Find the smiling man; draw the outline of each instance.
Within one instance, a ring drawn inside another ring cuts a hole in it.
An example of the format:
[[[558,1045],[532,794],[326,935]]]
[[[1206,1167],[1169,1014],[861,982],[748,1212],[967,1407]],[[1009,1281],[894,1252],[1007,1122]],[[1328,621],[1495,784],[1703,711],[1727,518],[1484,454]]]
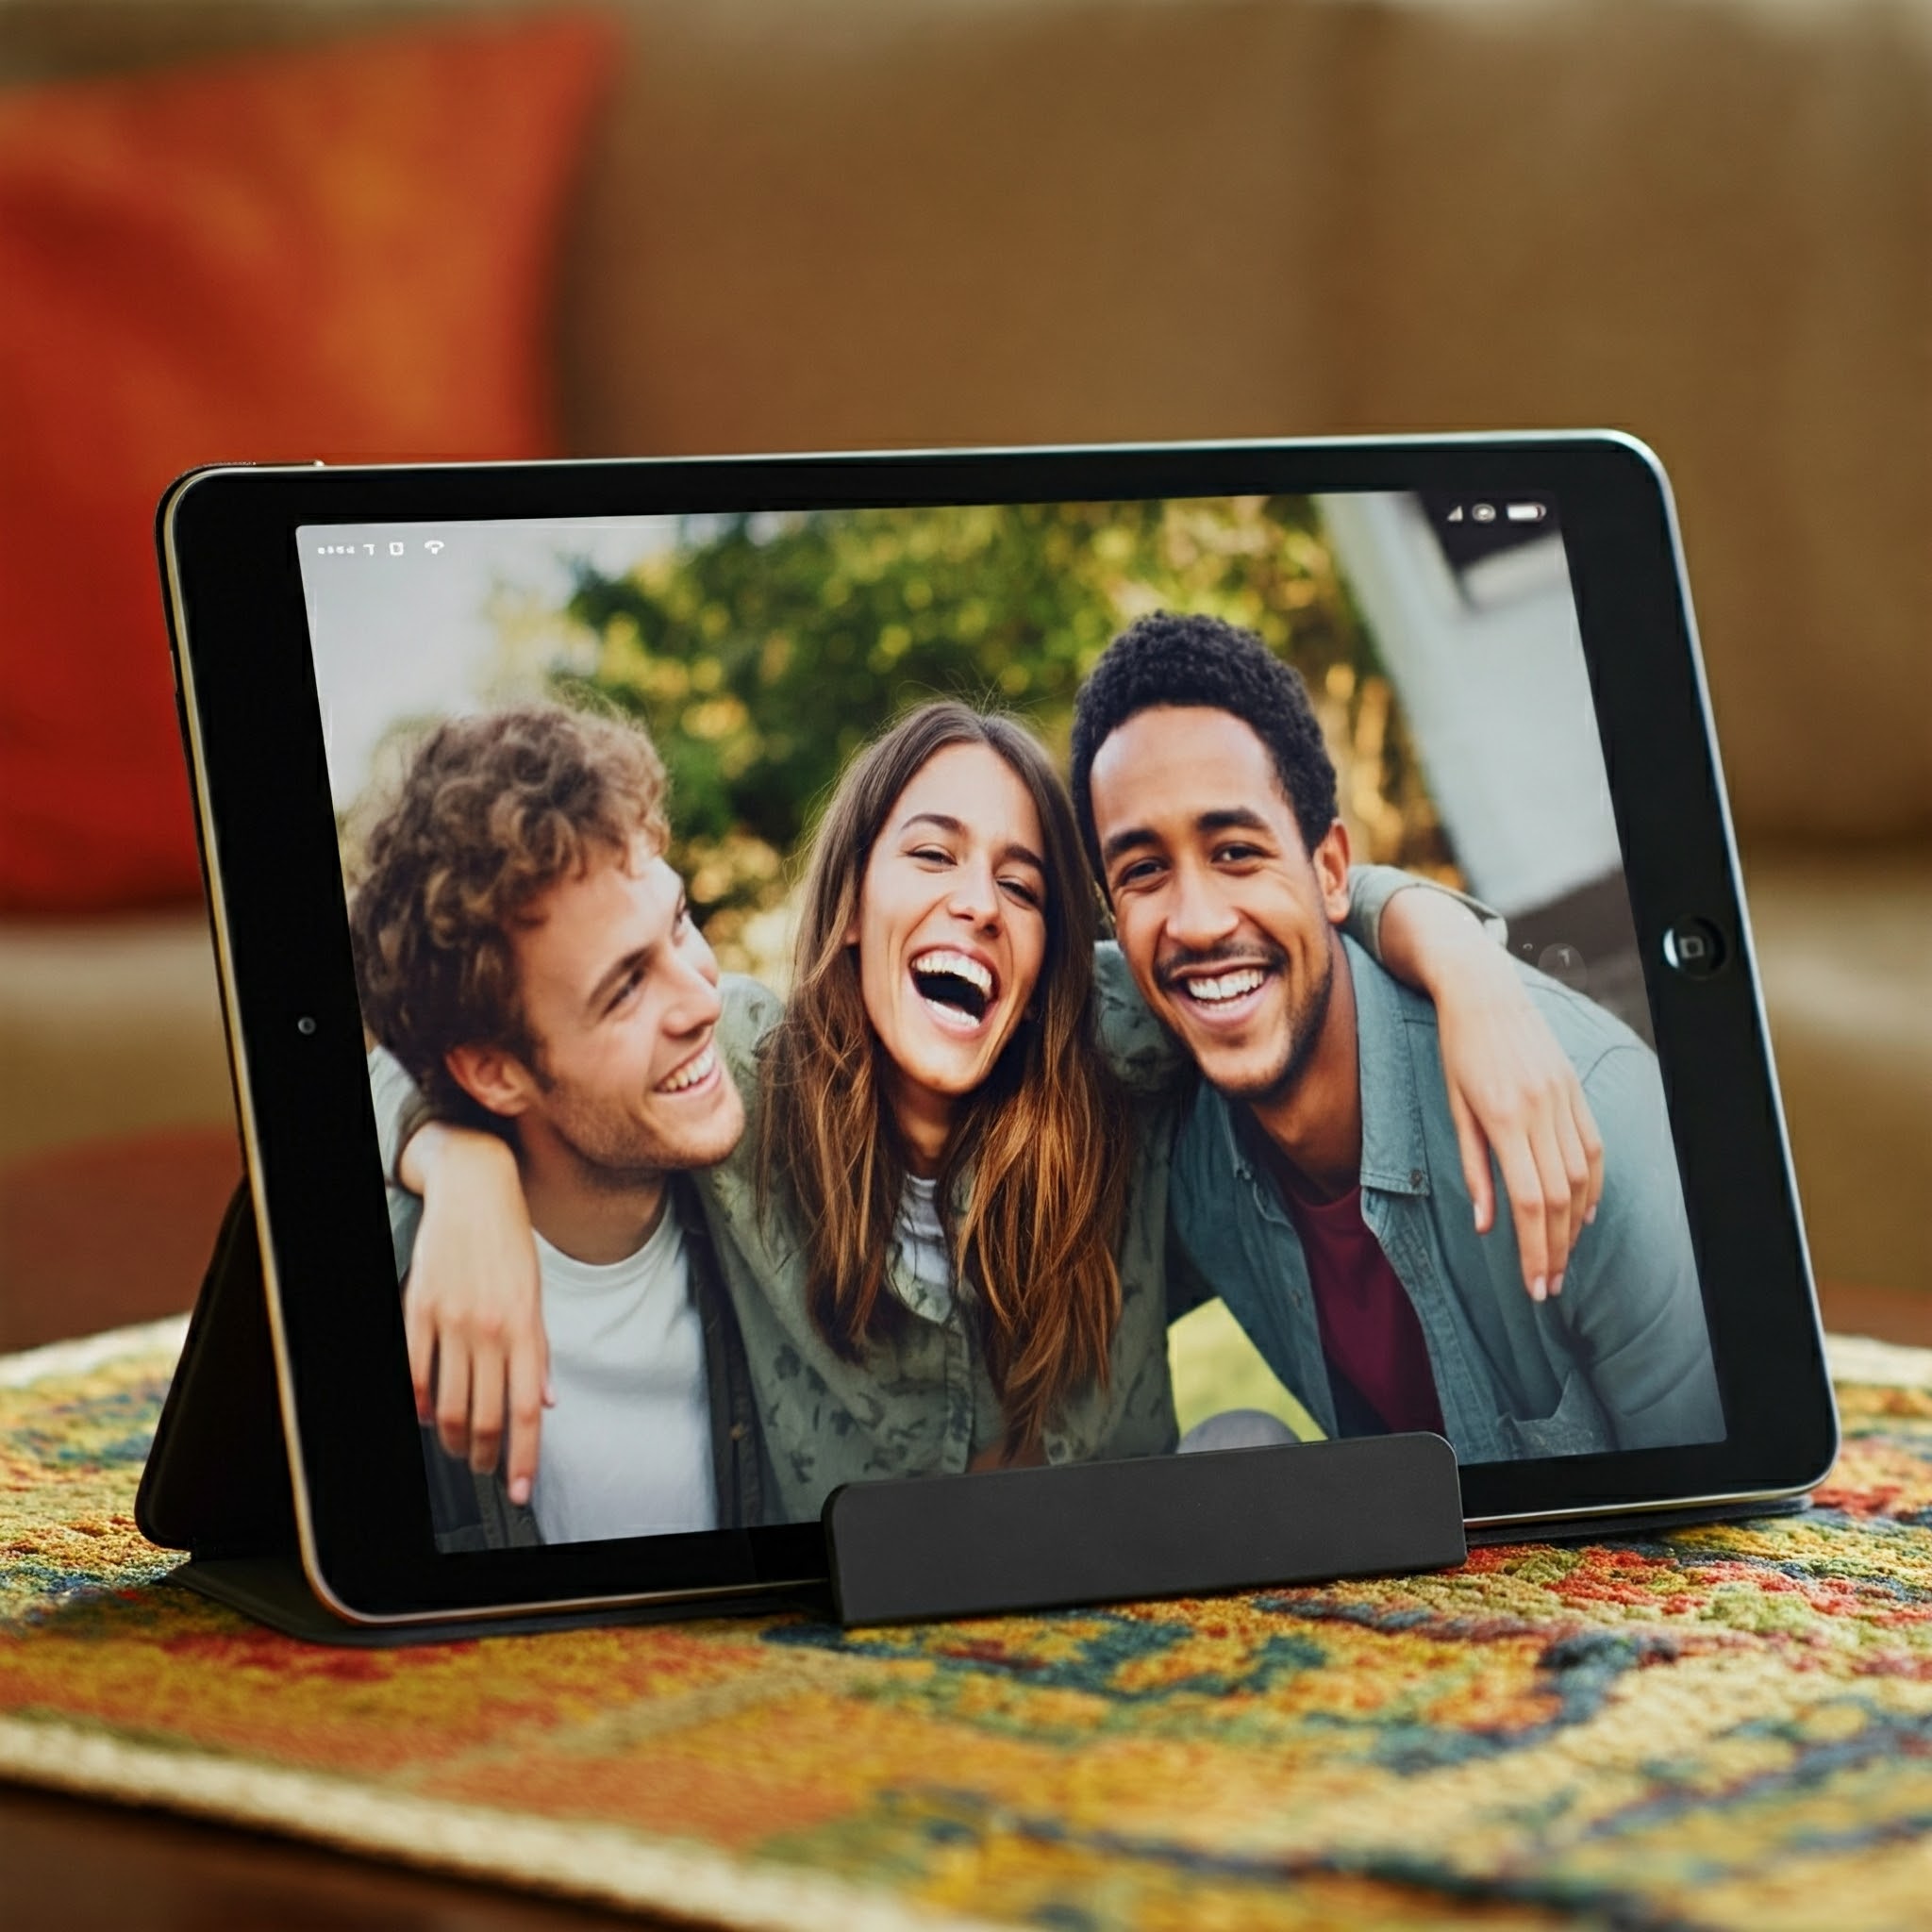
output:
[[[1335,775],[1300,676],[1254,636],[1212,618],[1159,615],[1143,619],[1113,641],[1079,695],[1072,746],[1074,807],[1135,986],[1201,1074],[1175,1141],[1169,1224],[1175,1269],[1194,1275],[1198,1299],[1219,1293],[1276,1374],[1331,1435],[1435,1428],[1470,1462],[1710,1441],[1724,1429],[1657,1061],[1646,1045],[1594,1003],[1524,967],[1530,996],[1574,1066],[1602,1135],[1607,1184],[1594,1223],[1578,1233],[1565,1273],[1526,1294],[1511,1223],[1480,1233],[1443,1082],[1437,1014],[1338,930],[1349,912],[1349,837],[1338,815]]]
[[[381,1045],[371,1057],[380,1119],[394,1119],[384,1084],[413,1083],[441,1121],[489,1128],[488,1136],[424,1131],[385,1149],[400,1273],[408,1271],[421,1226],[419,1194],[434,1160],[500,1161],[516,1174],[536,1237],[542,1315],[532,1346],[480,1324],[453,1328],[405,1295],[418,1402],[433,1388],[445,1443],[469,1454],[468,1469],[425,1440],[436,1526],[443,1547],[575,1541],[706,1529],[756,1520],[759,1466],[741,1343],[683,1176],[724,1159],[743,1136],[744,1109],[715,1042],[723,1008],[716,960],[689,917],[682,882],[665,859],[664,772],[649,741],[632,727],[551,707],[529,707],[444,723],[416,751],[394,803],[369,834],[350,914],[364,1021]],[[540,1472],[535,1451],[545,1382],[544,1325],[553,1407]],[[503,1479],[494,1471],[508,1393],[511,1443]],[[454,1231],[487,1245],[490,1228]]]

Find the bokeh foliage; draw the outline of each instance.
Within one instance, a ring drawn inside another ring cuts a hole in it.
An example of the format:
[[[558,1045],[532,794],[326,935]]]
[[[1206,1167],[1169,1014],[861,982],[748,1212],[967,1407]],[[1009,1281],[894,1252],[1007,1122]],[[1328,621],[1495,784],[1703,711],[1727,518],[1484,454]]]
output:
[[[1340,770],[1343,804],[1362,855],[1445,873],[1448,854],[1373,642],[1340,577],[1315,505],[1301,497],[1101,504],[925,508],[691,518],[675,544],[614,575],[579,563],[564,615],[577,645],[548,675],[557,695],[615,708],[647,725],[671,773],[675,862],[689,881],[693,906],[725,965],[782,976],[783,905],[810,820],[854,750],[908,707],[942,694],[993,702],[1024,715],[1063,761],[1076,688],[1116,631],[1157,608],[1210,612],[1256,630],[1307,678]]]

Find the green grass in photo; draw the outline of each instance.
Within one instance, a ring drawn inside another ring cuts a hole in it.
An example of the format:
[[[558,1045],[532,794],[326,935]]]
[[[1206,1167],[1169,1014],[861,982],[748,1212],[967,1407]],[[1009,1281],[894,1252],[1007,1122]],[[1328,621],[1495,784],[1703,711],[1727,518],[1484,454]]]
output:
[[[1223,1302],[1213,1299],[1174,1323],[1169,1330],[1170,1361],[1179,1427],[1183,1433],[1213,1414],[1235,1408],[1257,1409],[1284,1421],[1301,1440],[1323,1440],[1323,1431],[1297,1400],[1284,1388]]]

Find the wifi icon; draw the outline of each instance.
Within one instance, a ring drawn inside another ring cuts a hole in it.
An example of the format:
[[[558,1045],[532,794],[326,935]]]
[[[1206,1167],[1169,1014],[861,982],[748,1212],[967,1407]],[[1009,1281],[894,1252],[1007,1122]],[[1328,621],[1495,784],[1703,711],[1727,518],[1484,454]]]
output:
[[[433,555],[441,552],[446,546],[441,540],[427,540],[424,545],[425,550]]]

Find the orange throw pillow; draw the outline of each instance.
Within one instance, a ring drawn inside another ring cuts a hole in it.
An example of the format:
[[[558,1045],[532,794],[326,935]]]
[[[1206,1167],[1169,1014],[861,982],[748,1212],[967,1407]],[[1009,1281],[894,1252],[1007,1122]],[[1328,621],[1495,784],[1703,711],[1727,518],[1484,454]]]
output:
[[[0,912],[81,912],[194,896],[198,875],[153,548],[154,507],[172,476],[203,461],[529,458],[555,453],[550,325],[560,217],[613,33],[594,17],[556,15],[410,33],[149,75],[0,95]]]

